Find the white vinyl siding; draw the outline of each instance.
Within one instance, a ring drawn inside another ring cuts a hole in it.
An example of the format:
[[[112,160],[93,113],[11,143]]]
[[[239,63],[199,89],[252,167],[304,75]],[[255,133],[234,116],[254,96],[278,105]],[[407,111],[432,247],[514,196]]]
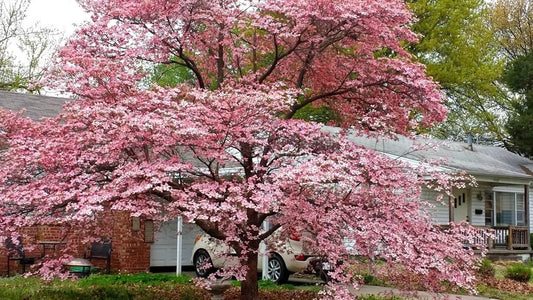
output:
[[[449,224],[449,214],[448,195],[443,197],[441,202],[437,201],[438,196],[442,193],[431,190],[427,188],[423,188],[421,196],[422,200],[426,201],[434,206],[431,210],[432,216],[432,222],[435,224]]]

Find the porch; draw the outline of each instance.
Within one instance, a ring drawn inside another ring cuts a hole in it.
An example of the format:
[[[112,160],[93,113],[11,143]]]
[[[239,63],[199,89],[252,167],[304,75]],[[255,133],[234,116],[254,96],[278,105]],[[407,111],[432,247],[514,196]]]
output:
[[[487,256],[494,260],[523,260],[529,258],[533,253],[530,243],[530,236],[528,227],[524,226],[474,226],[483,232],[483,241],[479,241],[483,244],[487,246],[488,251]]]
[[[459,223],[457,222],[465,221],[477,228],[482,232],[482,241],[476,241],[486,246],[490,253],[496,253],[500,255],[509,254],[528,254],[532,253],[530,241],[530,216],[529,207],[530,203],[529,194],[529,188],[527,185],[511,184],[504,186],[497,186],[494,184],[485,182],[474,188],[458,189],[454,191],[454,195],[449,199],[449,221]]]
[[[489,238],[488,243],[489,249],[497,249],[520,250],[531,250],[530,243],[530,236],[529,232],[528,227],[524,226],[497,226],[492,228],[494,235],[493,239]]]

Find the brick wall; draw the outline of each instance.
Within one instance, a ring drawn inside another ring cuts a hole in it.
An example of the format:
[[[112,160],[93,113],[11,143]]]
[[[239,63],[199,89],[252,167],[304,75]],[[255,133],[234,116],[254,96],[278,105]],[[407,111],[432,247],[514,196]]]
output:
[[[150,244],[144,242],[144,220],[141,224],[141,227],[137,230],[132,230],[132,218],[126,213],[115,213],[115,224],[113,230],[113,242],[111,264],[112,271],[113,270],[120,273],[129,273],[148,272],[150,265]]]
[[[150,265],[150,243],[144,243],[144,226],[145,222],[141,219],[140,226],[133,230],[132,223],[132,219],[128,213],[120,212],[114,212],[111,232],[112,243],[111,262],[111,273],[129,273],[148,272]],[[73,250],[68,253],[76,257],[83,257],[86,249],[90,247],[81,243],[82,237],[66,235],[62,227],[54,226],[36,226],[23,230],[24,238],[23,243],[27,257],[40,257],[42,252],[42,246],[36,242],[41,241],[60,241],[63,239],[78,246]],[[5,246],[1,244],[0,249],[0,276],[7,276],[7,254]],[[92,260],[93,265],[104,269],[106,262],[103,260]],[[11,261],[10,264],[12,275],[15,270],[19,270],[17,261]],[[56,254],[60,254],[61,244],[56,247]],[[51,254],[52,250],[47,248],[47,254]]]

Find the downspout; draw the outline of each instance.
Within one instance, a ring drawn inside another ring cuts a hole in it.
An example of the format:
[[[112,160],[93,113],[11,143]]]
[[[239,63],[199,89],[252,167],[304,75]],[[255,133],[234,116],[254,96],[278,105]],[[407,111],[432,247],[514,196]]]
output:
[[[528,185],[524,185],[524,201],[525,199],[524,206],[525,206],[524,209],[525,209],[524,213],[527,226],[527,236],[526,238],[529,243],[528,250],[531,250],[531,244],[530,237],[531,232],[530,231],[530,216],[529,218],[530,213],[529,206],[529,187]]]

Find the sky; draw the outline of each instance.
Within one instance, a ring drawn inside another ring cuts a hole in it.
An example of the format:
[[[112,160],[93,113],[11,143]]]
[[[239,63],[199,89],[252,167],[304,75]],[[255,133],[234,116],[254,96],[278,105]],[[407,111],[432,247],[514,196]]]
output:
[[[76,0],[32,0],[28,9],[26,22],[29,24],[38,23],[47,27],[53,27],[64,33],[67,37],[74,32],[75,28],[73,24],[82,22],[88,20],[88,16],[79,5]]]

